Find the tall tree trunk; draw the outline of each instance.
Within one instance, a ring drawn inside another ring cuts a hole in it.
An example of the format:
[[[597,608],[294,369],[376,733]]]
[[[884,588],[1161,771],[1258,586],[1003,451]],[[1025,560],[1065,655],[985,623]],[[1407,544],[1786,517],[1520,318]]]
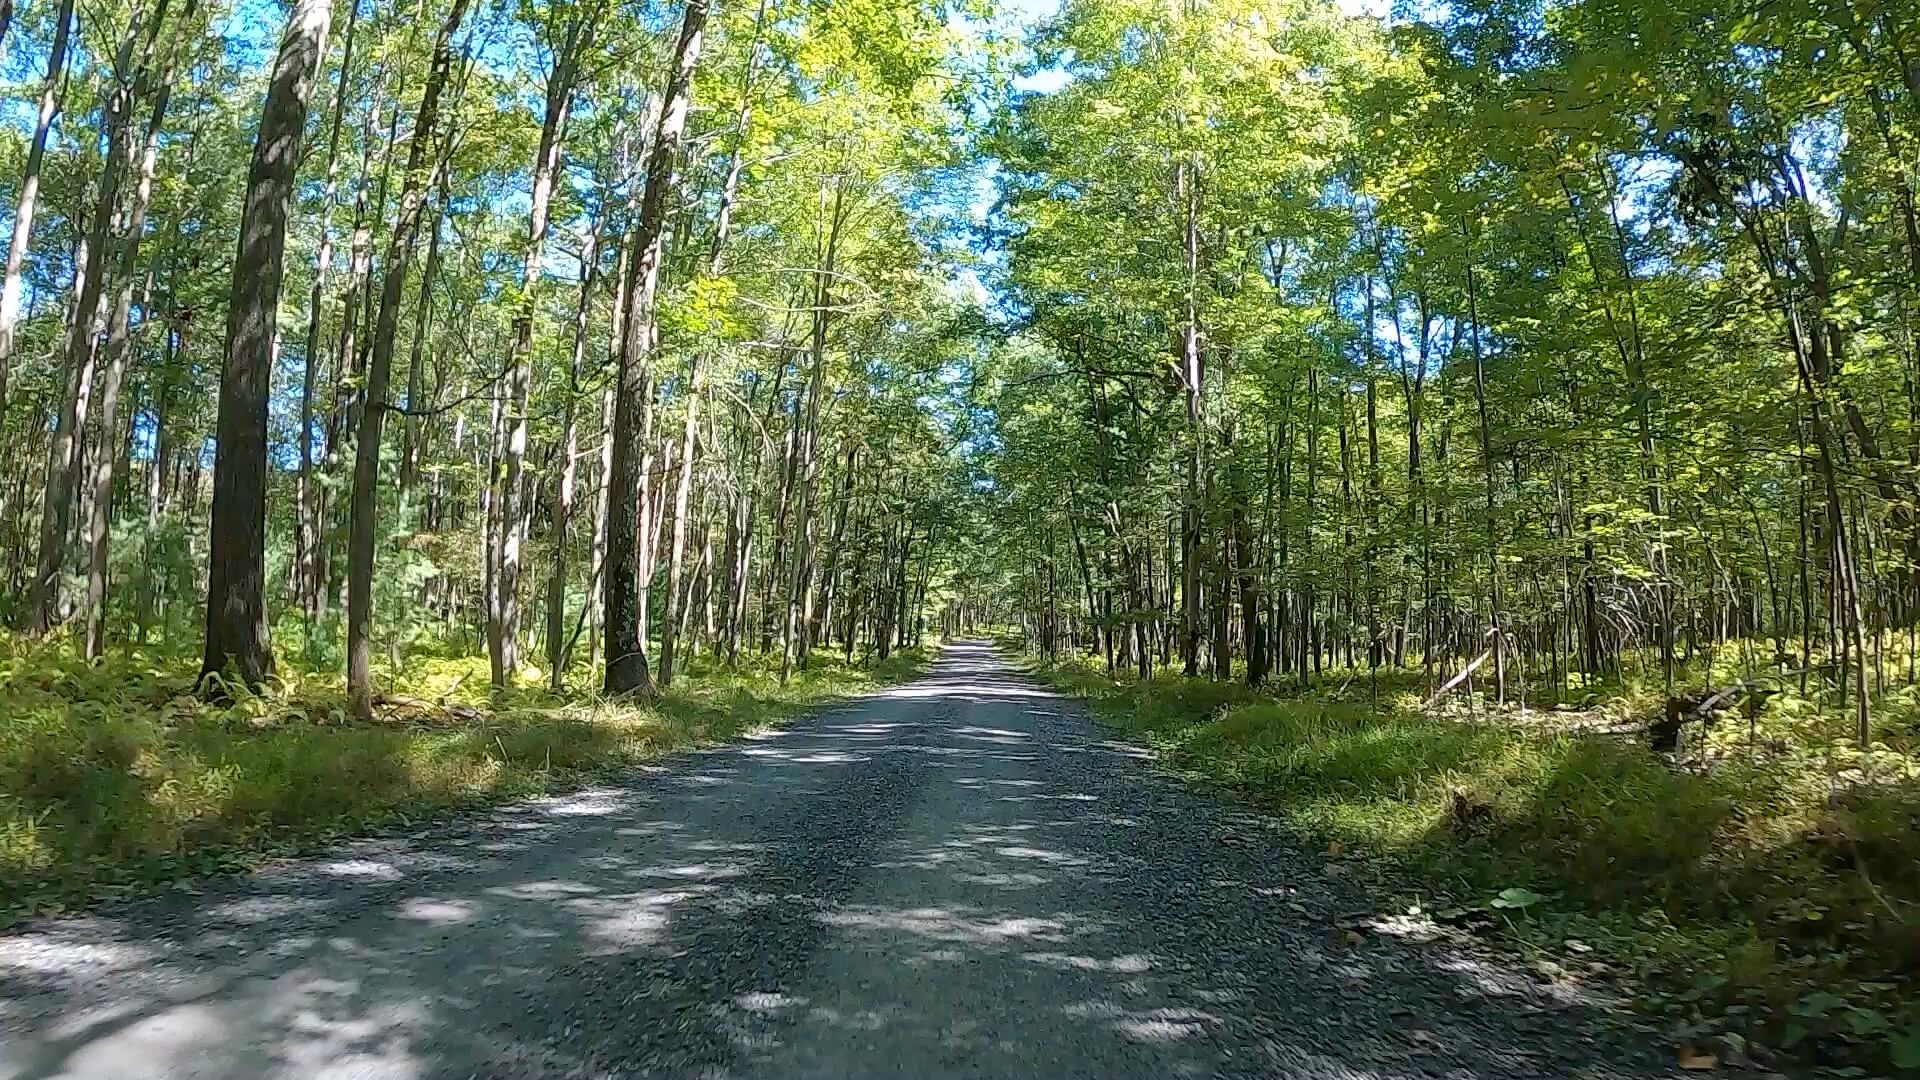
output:
[[[371,616],[379,460],[399,311],[409,263],[418,234],[426,184],[425,168],[438,117],[439,99],[452,67],[451,42],[466,12],[467,0],[454,0],[434,45],[432,61],[411,135],[398,212],[386,256],[378,314],[371,330],[369,357],[356,442],[348,543],[347,684],[349,706],[354,716],[367,721],[372,715],[371,656]]]
[[[1180,373],[1186,400],[1187,434],[1185,492],[1181,548],[1183,580],[1181,585],[1184,675],[1192,677],[1198,674],[1201,628],[1202,550],[1202,515],[1200,477],[1203,425],[1203,374],[1196,289],[1198,269],[1198,205],[1197,182],[1191,163],[1183,158],[1176,166],[1175,193],[1183,204],[1184,313],[1181,337]]]
[[[673,503],[673,520],[668,565],[668,585],[660,635],[659,683],[663,688],[672,684],[681,614],[683,565],[687,539],[689,503],[692,483],[700,398],[698,358],[690,362],[684,394],[685,415],[677,461],[678,467]]]
[[[37,208],[42,164],[51,129],[59,113],[73,20],[74,0],[61,0],[49,53],[47,76],[44,80],[36,123],[21,177],[4,270],[4,282],[0,286],[0,418],[4,418],[7,401],[8,376],[23,285],[22,269]]]
[[[659,681],[662,687],[672,684],[676,646],[682,617],[681,584],[686,538],[689,497],[693,474],[703,361],[702,355],[697,351],[690,357],[685,387],[686,408],[674,502],[674,520],[670,552],[666,615],[662,625]],[[761,0],[743,79],[741,104],[736,117],[734,136],[718,204],[714,234],[709,249],[705,275],[710,278],[720,275],[743,164],[743,149],[751,120],[753,85],[759,57],[759,36],[765,15],[766,0]]]
[[[610,696],[653,693],[652,678],[639,628],[638,554],[639,436],[646,405],[641,396],[649,392],[655,300],[661,270],[668,194],[674,182],[674,167],[691,102],[692,82],[702,47],[709,0],[687,0],[662,107],[650,149],[640,215],[633,232],[627,292],[629,301],[617,378],[609,481],[610,497],[607,555],[604,578],[606,628],[604,689]]]
[[[602,392],[596,498],[591,546],[586,612],[589,636],[589,657],[598,656],[604,618],[602,601],[611,495],[612,436],[617,387],[610,384]],[[608,360],[617,367],[624,343],[627,275],[627,265],[632,252],[631,243],[619,243],[615,263]]]
[[[804,668],[808,648],[805,633],[803,610],[810,600],[813,576],[811,528],[812,498],[817,478],[817,451],[821,404],[827,373],[825,366],[828,330],[831,322],[832,282],[836,269],[841,234],[850,208],[843,183],[836,183],[828,216],[819,236],[819,258],[814,272],[811,344],[811,365],[804,422],[796,433],[794,473],[798,478],[794,488],[794,512],[791,527],[795,540],[786,610],[781,682],[787,681],[796,658]],[[826,202],[823,188],[820,201]]]
[[[569,21],[546,89],[543,121],[532,174],[527,242],[521,269],[519,301],[512,328],[512,342],[506,369],[507,401],[505,460],[498,497],[500,521],[498,552],[491,556],[497,567],[494,593],[490,597],[487,637],[491,684],[496,693],[505,690],[518,664],[519,583],[524,527],[522,505],[527,440],[533,325],[554,187],[575,87],[579,55],[592,41],[598,12],[590,8]]]
[[[434,211],[424,224],[428,235],[427,251],[422,272],[418,309],[408,356],[406,387],[407,412],[402,425],[397,484],[402,506],[409,509],[402,521],[410,527],[413,523],[412,505],[425,438],[426,411],[433,405],[422,403],[425,387],[425,344],[435,322],[433,293],[442,259],[443,224],[448,208],[454,135],[451,131],[444,143],[434,198]],[[436,364],[443,350],[436,345]]]
[[[117,431],[119,397],[129,361],[131,316],[140,245],[152,196],[158,157],[160,132],[170,97],[174,57],[171,53],[154,80],[153,103],[143,142],[137,182],[118,246],[118,288],[112,307],[106,342],[108,362],[102,385],[100,430],[103,438]],[[109,536],[116,454],[104,452],[97,455],[92,478],[93,497],[87,530],[88,568],[85,609],[85,656],[94,661],[104,654]],[[198,0],[188,0],[187,14],[190,18]],[[150,308],[143,300],[143,312]]]
[[[73,523],[78,475],[83,461],[83,442],[101,337],[106,329],[105,284],[112,263],[108,247],[120,221],[119,191],[131,153],[128,127],[135,94],[136,72],[145,73],[159,27],[165,20],[167,2],[162,0],[155,10],[129,25],[116,52],[103,107],[107,152],[95,185],[95,202],[87,248],[92,257],[76,267],[76,302],[69,331],[65,391],[49,453],[42,508],[40,544],[31,595],[30,634],[44,636],[60,619],[60,585]],[[134,59],[135,46],[143,46],[137,68]]]
[[[1474,355],[1473,382],[1482,455],[1486,519],[1484,526],[1484,540],[1488,562],[1490,619],[1497,702],[1504,705],[1506,689],[1506,634],[1502,616],[1499,540],[1496,517],[1495,486],[1485,362],[1478,315],[1477,284],[1472,248],[1471,220],[1463,222],[1463,236],[1466,246],[1466,281],[1471,341]]]
[[[551,690],[557,693],[563,690],[569,650],[565,640],[565,617],[569,535],[578,473],[576,435],[581,376],[584,370],[592,301],[599,279],[598,222],[590,222],[582,241],[581,260],[583,270],[576,312],[573,341],[559,447],[561,467],[551,508],[553,560],[547,584],[546,625],[546,650]]]
[[[263,601],[268,404],[274,336],[283,275],[287,219],[314,76],[324,55],[331,14],[331,0],[298,0],[288,19],[268,87],[250,170],[234,272],[219,408],[209,549],[209,581],[202,680],[230,673],[253,687],[271,673],[272,661]]]
[[[314,657],[321,585],[317,555],[321,517],[319,488],[314,477],[315,397],[321,363],[321,324],[333,252],[332,218],[335,207],[338,181],[338,153],[347,105],[346,93],[351,72],[358,17],[359,0],[349,0],[349,15],[333,100],[326,155],[325,180],[322,197],[319,245],[309,303],[307,328],[302,358],[303,368],[298,436],[299,456],[295,510],[295,586],[305,621],[304,644],[310,662]]]

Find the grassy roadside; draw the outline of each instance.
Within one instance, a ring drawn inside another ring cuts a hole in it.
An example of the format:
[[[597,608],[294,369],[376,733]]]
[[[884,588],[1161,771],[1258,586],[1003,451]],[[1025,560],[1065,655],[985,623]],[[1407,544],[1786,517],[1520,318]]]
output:
[[[293,673],[270,691],[216,709],[189,695],[195,667],[190,658],[119,654],[95,668],[80,661],[67,646],[0,638],[0,873],[0,923],[30,911],[58,910],[178,878],[242,869],[266,858],[312,849],[329,841],[458,809],[559,790],[674,751],[734,738],[852,694],[912,677],[925,669],[929,654],[911,650],[867,668],[821,654],[782,686],[777,662],[751,658],[736,671],[699,657],[673,689],[653,703],[632,706],[520,688],[498,705],[487,702],[485,658],[417,658],[391,688],[374,724],[348,720],[339,678]]]
[[[1285,695],[1253,694],[1242,687],[1161,674],[1146,684],[1108,679],[1100,668],[1069,661],[1034,673],[1089,700],[1100,720],[1194,780],[1252,802],[1352,865],[1381,872],[1380,906],[1414,909],[1499,938],[1566,972],[1618,982],[1644,1011],[1664,1019],[1678,1045],[1708,1047],[1723,1061],[1798,1059],[1840,1076],[1920,1073],[1920,798],[1908,725],[1892,716],[1873,751],[1791,751],[1783,727],[1812,721],[1789,702],[1777,702],[1753,730],[1716,732],[1713,738],[1765,748],[1675,763],[1633,740],[1544,727],[1425,717],[1399,703],[1376,706],[1332,700],[1335,683]]]

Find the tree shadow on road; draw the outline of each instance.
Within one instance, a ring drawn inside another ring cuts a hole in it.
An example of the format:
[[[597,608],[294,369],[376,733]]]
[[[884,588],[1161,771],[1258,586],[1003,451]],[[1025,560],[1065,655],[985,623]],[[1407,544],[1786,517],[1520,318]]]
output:
[[[1605,1042],[1591,1003],[1446,944],[1374,935],[1354,944],[1333,929],[1346,901],[1310,858],[1259,821],[1185,791],[1143,768],[1138,750],[1100,738],[1078,707],[1015,677],[979,647],[954,650],[928,678],[774,732],[637,773],[630,784],[537,801],[405,837],[347,844],[329,856],[76,920],[44,921],[0,941],[0,1077],[387,1077],[420,1080],[532,1077],[1230,1076],[1323,1078],[1645,1076],[1659,1071],[1643,1056]]]

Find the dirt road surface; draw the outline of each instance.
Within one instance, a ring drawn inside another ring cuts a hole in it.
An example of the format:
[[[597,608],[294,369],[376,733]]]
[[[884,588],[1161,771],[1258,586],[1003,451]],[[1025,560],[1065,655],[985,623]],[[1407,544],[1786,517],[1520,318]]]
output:
[[[1617,1034],[1582,997],[1477,951],[1381,926],[1350,933],[1341,920],[1360,901],[1320,853],[1291,842],[1264,821],[1185,789],[1090,723],[1083,707],[1020,676],[982,643],[958,643],[923,678],[726,748],[684,756],[615,786],[521,805],[200,887],[133,901],[91,917],[37,921],[0,938],[0,1078],[463,1080],[467,1078],[1183,1078],[1642,1077],[1666,1074],[1673,1050]]]

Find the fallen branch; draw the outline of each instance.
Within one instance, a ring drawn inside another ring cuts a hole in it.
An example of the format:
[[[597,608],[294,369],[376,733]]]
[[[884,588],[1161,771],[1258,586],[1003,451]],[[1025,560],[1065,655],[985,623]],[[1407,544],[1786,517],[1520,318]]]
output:
[[[1481,665],[1492,656],[1493,648],[1489,648],[1467,664],[1464,668],[1439,689],[1425,702],[1421,705],[1419,711],[1426,711],[1457,686],[1463,682]]]
[[[376,694],[373,701],[374,706],[464,722],[476,722],[484,718],[479,710],[464,705],[430,702],[406,696],[390,694]]]

